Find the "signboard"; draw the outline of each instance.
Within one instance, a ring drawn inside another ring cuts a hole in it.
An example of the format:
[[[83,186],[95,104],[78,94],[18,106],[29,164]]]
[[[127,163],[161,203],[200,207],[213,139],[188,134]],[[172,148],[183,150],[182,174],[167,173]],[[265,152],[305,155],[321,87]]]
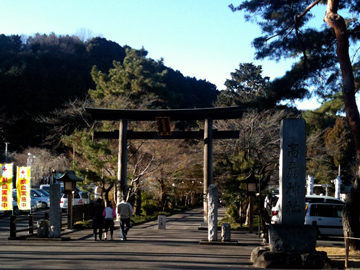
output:
[[[11,210],[12,210],[12,203],[13,197],[12,199],[12,194],[13,168],[13,164],[0,164],[1,168],[0,177],[0,188],[1,196],[0,207],[0,211]]]
[[[30,194],[31,184],[30,180],[31,178],[31,174],[30,167],[17,167],[17,181],[16,185],[17,193],[17,202],[19,210],[31,210],[31,199]]]
[[[169,135],[173,134],[171,132],[170,120],[170,117],[156,117],[156,121],[158,130],[158,134],[161,136],[165,135]]]

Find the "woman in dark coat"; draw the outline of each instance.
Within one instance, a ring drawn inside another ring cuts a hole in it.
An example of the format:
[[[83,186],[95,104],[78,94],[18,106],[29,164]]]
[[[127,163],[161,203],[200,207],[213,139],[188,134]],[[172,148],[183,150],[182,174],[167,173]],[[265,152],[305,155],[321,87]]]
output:
[[[97,230],[99,230],[99,236],[100,242],[102,239],[102,231],[104,222],[104,218],[102,214],[104,210],[103,202],[102,199],[98,198],[93,208],[92,215],[93,213],[93,223],[92,223],[94,238],[95,242],[97,239]]]

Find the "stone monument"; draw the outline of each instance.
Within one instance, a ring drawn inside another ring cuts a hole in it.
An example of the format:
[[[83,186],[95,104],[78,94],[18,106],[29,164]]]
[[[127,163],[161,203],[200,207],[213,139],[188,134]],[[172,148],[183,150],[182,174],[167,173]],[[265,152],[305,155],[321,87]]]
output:
[[[51,184],[50,187],[50,211],[49,209],[50,215],[50,230],[49,235],[50,233],[50,238],[60,238],[61,236],[61,219],[62,217],[60,205],[60,200],[61,196],[60,189],[60,184]]]
[[[314,226],[310,225],[304,225],[305,217],[305,180],[306,166],[305,162],[306,154],[305,119],[292,119],[284,119],[281,124],[280,158],[279,177],[279,197],[280,203],[279,224],[274,224],[269,226],[269,248],[259,247],[253,251],[252,258],[255,267],[266,268],[287,268],[291,269],[306,268],[324,268],[329,267],[331,261],[327,258],[326,253],[316,252],[316,231]]]
[[[281,135],[280,148],[279,191],[280,209],[279,216],[280,224],[271,225],[269,229],[270,234],[269,239],[271,251],[315,252],[316,238],[316,232],[313,226],[304,226],[305,210],[305,197],[306,161],[305,163],[306,153],[305,120],[301,119],[290,118],[282,121],[280,133]]]

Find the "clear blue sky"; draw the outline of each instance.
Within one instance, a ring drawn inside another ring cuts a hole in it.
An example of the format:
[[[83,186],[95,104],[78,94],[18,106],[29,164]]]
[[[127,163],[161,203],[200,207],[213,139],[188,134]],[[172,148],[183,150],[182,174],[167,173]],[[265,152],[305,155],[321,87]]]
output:
[[[1,33],[6,35],[17,34],[32,35],[36,33],[47,34],[53,32],[58,35],[75,34],[81,29],[91,30],[94,36],[99,35],[122,46],[127,45],[137,49],[144,47],[149,53],[149,57],[157,60],[163,57],[165,65],[179,71],[185,75],[206,80],[216,85],[219,90],[223,90],[225,80],[230,78],[230,72],[234,72],[240,63],[252,62],[257,65],[263,65],[263,76],[268,76],[272,79],[283,75],[290,66],[290,62],[254,61],[254,51],[251,45],[253,38],[260,35],[260,31],[257,25],[245,21],[242,13],[238,12],[233,13],[227,6],[232,3],[237,4],[241,1],[228,0],[104,0],[0,0],[0,21]]]

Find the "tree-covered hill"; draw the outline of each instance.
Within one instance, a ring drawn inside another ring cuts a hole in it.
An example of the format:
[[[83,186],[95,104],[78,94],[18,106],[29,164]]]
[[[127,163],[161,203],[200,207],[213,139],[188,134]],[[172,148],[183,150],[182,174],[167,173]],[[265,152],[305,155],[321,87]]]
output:
[[[41,145],[47,128],[35,122],[34,117],[47,114],[54,109],[59,108],[65,103],[76,98],[84,98],[87,94],[89,89],[95,89],[95,84],[90,74],[93,66],[102,72],[106,72],[113,67],[113,61],[122,62],[125,56],[125,50],[128,46],[123,47],[116,43],[99,37],[83,42],[78,36],[58,36],[53,33],[47,35],[36,34],[25,39],[18,35],[0,35],[0,94],[1,98],[0,113],[0,119],[7,119],[1,122],[0,140],[10,142],[12,150]],[[211,107],[219,92],[214,85],[206,81],[184,76],[180,72],[164,66],[168,71],[165,79],[166,89],[163,94],[163,98],[167,99],[166,106],[170,108],[180,108]]]

